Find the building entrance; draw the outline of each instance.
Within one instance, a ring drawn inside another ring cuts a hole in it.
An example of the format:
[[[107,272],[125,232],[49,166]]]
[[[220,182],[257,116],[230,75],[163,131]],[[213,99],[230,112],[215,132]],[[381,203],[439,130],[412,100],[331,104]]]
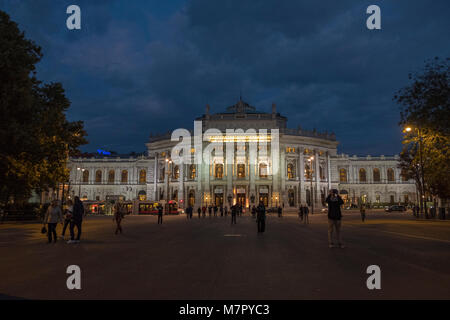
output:
[[[235,202],[243,207],[247,206],[246,205],[246,194],[244,193],[237,193],[237,202]]]
[[[216,193],[215,196],[215,205],[219,207],[223,206],[223,194],[220,194]]]
[[[260,194],[259,198],[259,202],[262,202],[266,208],[268,205],[268,194],[266,193],[264,194]]]

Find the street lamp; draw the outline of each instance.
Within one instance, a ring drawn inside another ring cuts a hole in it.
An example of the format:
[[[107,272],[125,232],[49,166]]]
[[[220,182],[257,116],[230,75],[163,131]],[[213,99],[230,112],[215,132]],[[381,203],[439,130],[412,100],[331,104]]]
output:
[[[78,195],[81,199],[81,182],[82,178],[81,180],[82,177],[80,177],[79,188],[79,195]],[[84,168],[79,168],[78,166],[77,170],[77,174],[79,170],[80,171],[83,173],[85,170]]]
[[[310,164],[309,167],[310,186],[310,196],[311,210],[311,214],[315,213],[314,212],[314,196],[312,178],[313,171],[312,168],[313,164],[314,156],[311,156],[308,160]]]
[[[420,177],[421,181],[420,186],[420,210],[422,214],[424,212],[425,190],[424,166],[423,159],[423,145],[422,147],[423,140],[421,128],[420,126],[416,127],[407,126],[406,128],[405,126],[404,132],[408,132],[409,133],[413,131],[413,130],[417,131],[417,135],[419,139],[419,155]],[[425,212],[426,218],[428,218],[428,214],[427,209],[425,204]]]

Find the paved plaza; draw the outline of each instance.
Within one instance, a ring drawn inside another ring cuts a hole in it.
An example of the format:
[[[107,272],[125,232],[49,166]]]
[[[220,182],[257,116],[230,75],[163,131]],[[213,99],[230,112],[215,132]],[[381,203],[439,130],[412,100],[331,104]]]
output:
[[[128,216],[123,222],[124,235],[115,235],[112,217],[106,216],[85,218],[82,243],[69,245],[62,241],[49,245],[40,231],[41,225],[34,223],[7,223],[0,225],[0,275],[0,298],[55,299],[295,299],[450,299],[450,221],[416,221],[407,213],[368,212],[365,224],[361,222],[358,213],[345,211],[343,223],[343,238],[346,248],[328,248],[326,214],[313,214],[308,225],[301,223],[295,214],[286,214],[281,218],[269,214],[265,234],[257,234],[256,221],[249,216],[238,217],[237,225],[231,225],[231,216],[198,219],[196,213],[191,221],[185,215],[164,217],[164,224],[158,225],[156,216]],[[68,290],[66,286],[66,267],[77,264],[81,269],[82,290]],[[377,264],[381,269],[381,290],[368,290],[366,286],[366,267]],[[58,224],[58,236],[62,229]]]

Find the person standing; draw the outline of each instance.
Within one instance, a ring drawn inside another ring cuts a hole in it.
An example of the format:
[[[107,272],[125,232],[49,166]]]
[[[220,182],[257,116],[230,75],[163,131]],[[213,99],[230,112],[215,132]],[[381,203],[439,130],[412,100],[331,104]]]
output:
[[[228,214],[228,206],[225,206],[224,212],[225,216],[225,218]]]
[[[236,218],[238,210],[237,206],[235,205],[234,204],[231,208],[231,218],[232,216],[231,224],[236,224]]]
[[[201,217],[201,213],[202,211],[200,207],[199,206],[197,210],[198,216],[199,220]]]
[[[206,206],[203,206],[202,209],[202,214],[204,219],[206,216],[206,209],[207,211]]]
[[[282,208],[280,205],[278,208],[278,217],[281,218],[282,216]]]
[[[360,209],[360,211],[362,222],[366,221],[365,220],[366,215],[365,208],[364,204],[361,204]]]
[[[65,232],[68,226],[70,226],[70,224],[72,220],[73,208],[73,204],[72,200],[68,200],[67,202],[67,206],[64,211],[64,223],[62,232],[61,236],[62,240],[64,240],[65,234]]]
[[[263,233],[265,230],[266,210],[264,205],[261,201],[256,209],[257,219],[258,233]]]
[[[304,222],[305,224],[309,224],[309,209],[307,205],[304,205],[303,208]]]
[[[303,206],[304,205],[300,204],[298,214],[301,221],[303,221]]]
[[[47,224],[47,229],[48,243],[52,243],[52,238],[56,244],[57,240],[56,227],[58,222],[63,223],[63,219],[61,210],[58,204],[58,200],[53,200],[51,204],[48,208],[46,214],[44,218],[44,224]]]
[[[114,221],[116,222],[116,228],[115,233],[116,235],[120,232],[121,235],[122,233],[121,221],[124,219],[123,205],[119,202],[118,201],[115,205],[114,215],[113,220]]]
[[[217,205],[214,205],[213,209],[214,213],[214,217],[217,217],[218,208]]]
[[[224,210],[223,206],[220,206],[220,216],[223,217],[224,215]]]
[[[84,208],[83,204],[77,195],[74,199],[74,202],[72,220],[70,225],[70,229],[71,239],[67,242],[70,243],[78,243],[80,240],[80,238],[82,230],[82,222],[84,214]],[[74,228],[77,227],[77,237],[78,238],[74,239]]]
[[[211,204],[208,208],[209,219],[210,217],[211,219],[212,213],[212,207]]]
[[[163,208],[160,204],[158,207],[158,224],[162,224],[163,222]]]
[[[338,194],[338,190],[332,189],[325,202],[328,204],[328,237],[329,247],[331,248],[335,247],[332,238],[334,230],[336,233],[338,243],[338,247],[342,248],[344,247],[341,240],[341,220],[342,216],[341,209],[341,205],[344,203],[342,199]]]

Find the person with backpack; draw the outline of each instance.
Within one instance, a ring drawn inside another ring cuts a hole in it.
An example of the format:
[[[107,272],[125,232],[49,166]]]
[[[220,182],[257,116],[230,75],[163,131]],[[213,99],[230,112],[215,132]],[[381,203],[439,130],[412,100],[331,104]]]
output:
[[[328,204],[328,237],[329,247],[331,248],[335,247],[332,238],[334,230],[336,233],[338,243],[338,247],[343,248],[344,246],[341,240],[341,220],[342,216],[341,209],[342,204],[344,203],[342,199],[338,194],[338,190],[332,189],[326,199],[326,203]]]
[[[47,224],[47,229],[48,243],[52,243],[52,239],[56,244],[57,240],[56,227],[58,222],[63,223],[63,219],[61,209],[58,204],[58,200],[53,200],[51,204],[48,208],[46,214],[44,218],[44,225]]]
[[[73,208],[73,204],[72,200],[68,200],[67,203],[67,205],[64,211],[64,221],[63,228],[61,236],[61,239],[64,240],[65,234],[65,232],[68,226],[70,226],[70,224],[72,220]]]
[[[77,195],[74,199],[72,218],[70,226],[70,232],[71,238],[67,243],[71,244],[72,243],[76,243],[80,242],[80,238],[82,230],[82,222],[84,214],[84,207],[82,202]],[[75,240],[74,233],[74,228],[77,227],[77,236]]]

